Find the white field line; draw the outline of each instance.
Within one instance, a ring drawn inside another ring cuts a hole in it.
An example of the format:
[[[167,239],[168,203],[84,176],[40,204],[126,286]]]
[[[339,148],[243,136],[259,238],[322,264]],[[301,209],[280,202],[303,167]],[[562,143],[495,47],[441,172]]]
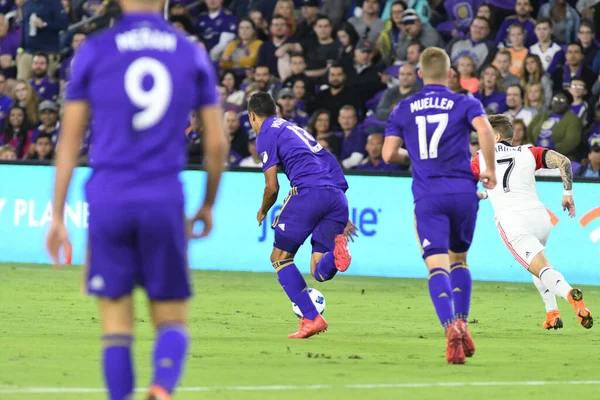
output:
[[[235,392],[258,391],[286,391],[309,390],[347,389],[423,389],[441,387],[471,387],[534,386],[569,385],[600,385],[600,380],[582,380],[580,381],[569,380],[565,381],[499,381],[477,382],[443,382],[371,384],[323,385],[279,385],[257,386],[220,386],[180,387],[176,392],[208,392],[231,391]],[[30,387],[12,388],[0,387],[0,394],[81,394],[104,393],[106,389],[100,388],[75,388],[43,387]],[[137,388],[135,392],[144,392],[148,388]]]

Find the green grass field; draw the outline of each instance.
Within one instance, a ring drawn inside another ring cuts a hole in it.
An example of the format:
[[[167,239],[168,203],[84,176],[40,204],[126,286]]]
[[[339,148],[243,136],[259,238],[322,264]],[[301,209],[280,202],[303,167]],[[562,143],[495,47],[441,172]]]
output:
[[[545,313],[539,296],[532,284],[474,283],[471,331],[477,344],[477,353],[466,365],[448,366],[444,359],[445,341],[429,298],[425,280],[368,278],[340,276],[330,282],[319,284],[310,278],[309,285],[322,291],[327,301],[328,333],[302,341],[286,339],[298,327],[290,303],[278,284],[275,274],[263,274],[195,271],[193,275],[196,294],[193,304],[190,326],[193,342],[181,389],[176,399],[359,399],[540,399],[553,398],[600,399],[600,325],[588,331],[579,325],[569,304],[559,299],[566,328],[558,331],[545,331],[541,327]],[[93,299],[82,296],[79,290],[80,274],[76,267],[58,271],[46,266],[0,264],[0,400],[104,399],[100,369],[100,327]],[[153,334],[143,296],[138,292],[135,349],[138,387],[143,387],[149,382]],[[582,287],[590,310],[600,310],[600,287]],[[68,388],[88,389],[66,392]]]

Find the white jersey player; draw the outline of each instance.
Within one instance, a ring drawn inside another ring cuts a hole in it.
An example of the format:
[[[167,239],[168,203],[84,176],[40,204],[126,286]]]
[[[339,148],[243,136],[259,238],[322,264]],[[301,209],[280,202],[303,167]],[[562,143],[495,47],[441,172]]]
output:
[[[582,326],[588,329],[593,325],[592,315],[584,304],[581,290],[572,288],[558,271],[553,268],[544,253],[545,247],[551,228],[550,218],[543,203],[539,200],[536,192],[535,171],[542,168],[559,168],[563,180],[564,192],[562,202],[563,210],[568,210],[570,218],[575,216],[575,207],[572,195],[573,174],[571,164],[568,158],[555,151],[530,145],[512,147],[513,126],[505,115],[494,115],[489,118],[495,134],[496,143],[495,152],[497,166],[496,173],[498,183],[495,188],[478,194],[483,199],[489,197],[495,213],[495,221],[502,240],[518,262],[524,266],[533,276],[533,280],[545,303],[547,314],[543,327],[547,329],[560,329],[563,325],[557,306],[555,295],[562,297],[572,305]],[[485,169],[486,162],[479,151],[471,164],[476,177]]]

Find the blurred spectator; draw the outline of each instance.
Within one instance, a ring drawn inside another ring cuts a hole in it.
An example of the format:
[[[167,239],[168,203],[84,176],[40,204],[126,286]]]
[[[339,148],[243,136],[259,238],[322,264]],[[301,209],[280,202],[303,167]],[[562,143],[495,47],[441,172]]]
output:
[[[334,27],[338,27],[342,21],[343,21],[353,2],[353,0],[323,0],[321,6],[320,13],[329,16],[334,26]]]
[[[240,167],[253,168],[262,168],[262,161],[259,156],[257,152],[256,145],[256,140],[257,136],[253,133],[248,139],[248,152],[251,154],[240,161],[239,165]]]
[[[27,159],[42,161],[52,160],[54,157],[54,150],[51,136],[45,133],[41,133],[34,139],[34,143],[30,148],[34,150],[28,154],[26,158]]]
[[[459,35],[467,34],[470,25],[475,15],[478,6],[483,0],[450,0],[448,1],[443,1],[444,6],[448,19],[437,26],[438,31],[444,36],[453,38]]]
[[[218,96],[219,96],[220,103],[220,107],[223,109],[225,108],[225,104],[227,100],[228,96],[228,92],[226,88],[224,86],[220,85],[219,85],[217,86],[216,87]]]
[[[330,114],[327,110],[323,109],[319,109],[314,112],[309,121],[307,131],[312,134],[315,138],[317,140],[330,136],[332,134],[331,129],[331,118]]]
[[[530,47],[530,53],[539,56],[544,71],[551,75],[555,73],[557,69],[563,66],[565,59],[565,55],[561,46],[552,41],[552,31],[553,23],[551,19],[547,18],[544,18],[537,21],[535,29],[535,33],[538,41]]]
[[[292,89],[296,98],[297,102],[296,108],[306,112],[307,109],[306,105],[307,101],[311,101],[312,101],[312,97],[308,100],[309,98],[307,89],[310,85],[309,80],[298,79],[293,83]]]
[[[502,49],[496,54],[493,65],[498,69],[502,78],[503,87],[507,87],[511,85],[520,84],[520,80],[518,76],[510,72],[510,68],[512,60],[511,52],[507,49]]]
[[[536,146],[548,148],[563,154],[572,160],[576,160],[576,150],[581,141],[582,123],[570,109],[571,104],[573,100],[572,95],[564,90],[553,96],[553,97],[550,111],[536,115],[528,127],[528,140]]]
[[[514,130],[512,144],[514,146],[519,146],[525,144],[527,133],[527,127],[523,121],[519,119],[514,119],[512,122],[513,128]]]
[[[35,92],[32,87],[28,82],[21,80],[17,80],[14,87],[15,91],[15,103],[19,106],[26,110],[26,116],[30,125],[35,125],[39,120],[38,110],[39,108],[39,100],[38,96]]]
[[[303,54],[299,53],[293,53],[290,58],[290,74],[284,81],[281,86],[291,88],[297,80],[309,80],[305,73],[306,69],[306,62]]]
[[[270,71],[278,77],[279,77],[278,66],[278,56],[276,56],[276,51],[288,43],[295,43],[295,40],[287,36],[287,28],[286,19],[279,15],[274,15],[270,26],[271,40],[264,42],[260,48],[257,64],[260,65],[264,65],[268,66]],[[280,56],[286,55],[287,51],[280,52]]]
[[[48,56],[49,63],[48,70],[48,76],[54,76],[59,60],[59,32],[68,28],[68,19],[64,9],[60,0],[48,0],[44,1],[30,0],[26,0],[22,7],[22,18],[23,24],[21,28],[22,37],[21,46],[17,53],[19,53],[17,75],[18,79],[29,80],[32,75],[33,54],[40,52],[45,52]]]
[[[406,3],[408,9],[412,9],[416,12],[420,19],[423,23],[428,25],[430,24],[431,10],[428,0],[407,0]],[[393,0],[388,0],[381,19],[388,19],[390,16],[391,5]]]
[[[269,38],[270,34],[269,30],[269,26],[263,15],[261,11],[257,9],[252,9],[248,14],[249,18],[254,22],[255,28],[257,32],[257,37],[265,43]]]
[[[342,166],[346,169],[351,169],[360,164],[364,157],[366,138],[363,131],[358,123],[357,112],[353,106],[345,105],[339,111],[339,124],[342,131],[335,134],[342,140],[340,158]]]
[[[15,148],[10,145],[6,145],[0,146],[0,160],[9,161],[18,159],[17,158],[16,152]]]
[[[263,42],[257,38],[255,25],[249,18],[245,17],[239,20],[238,29],[238,34],[237,38],[228,44],[224,51],[220,61],[220,67],[223,69],[234,69],[237,75],[241,76],[245,76],[245,68],[255,67],[257,62],[259,49]]]
[[[490,31],[490,25],[488,20],[482,17],[476,17],[471,24],[470,29],[470,37],[466,38],[455,38],[446,46],[446,50],[450,57],[452,64],[456,63],[460,57],[467,55],[471,57],[475,64],[477,70],[489,64],[493,61],[496,50],[493,45],[487,41]],[[461,77],[463,73],[461,70]]]
[[[582,21],[587,21],[591,22],[595,26],[600,26],[600,0],[577,0],[576,7],[577,11],[580,13]]]
[[[278,79],[273,76],[270,71],[268,66],[263,65],[259,65],[256,69],[254,75],[254,80],[257,86],[259,91],[266,92],[270,94],[273,98],[277,98],[277,94],[279,90],[279,83]]]
[[[345,105],[351,105],[356,110],[360,109],[362,103],[355,92],[351,88],[347,86],[345,72],[341,65],[334,65],[328,69],[328,80],[329,88],[321,91],[317,94],[313,103],[309,105],[308,112],[311,113],[317,109],[324,109],[328,110],[331,116],[332,128],[336,130],[339,129],[338,118],[340,108]]]
[[[470,94],[468,91],[461,86],[461,78],[460,74],[458,70],[455,66],[451,66],[449,73],[448,84],[448,88],[452,91],[456,93],[466,94]]]
[[[479,6],[475,15],[477,17],[481,17],[485,19],[489,22],[490,32],[489,37],[494,39],[497,35],[498,27],[495,23],[495,17],[492,8],[489,4],[483,4]],[[467,33],[469,32],[467,29]],[[469,27],[470,30],[470,24]]]
[[[536,42],[535,27],[535,20],[531,16],[533,9],[529,0],[516,0],[515,10],[516,14],[504,20],[499,29],[497,34],[495,43],[497,47],[512,47],[513,45],[509,30],[512,25],[520,25],[523,29],[523,43],[526,47],[530,47]]]
[[[45,100],[41,102],[39,109],[40,119],[41,124],[33,130],[32,139],[34,142],[40,134],[49,134],[53,148],[56,146],[60,128],[60,124],[58,117],[59,108],[55,103],[49,100]]]
[[[500,74],[497,68],[492,65],[489,65],[483,69],[480,78],[478,91],[474,95],[474,97],[480,100],[485,109],[488,114],[500,114],[507,110],[506,99],[506,95],[503,88]]]
[[[528,54],[525,60],[522,76],[522,86],[530,85],[538,82],[543,87],[544,105],[549,108],[553,92],[552,82],[550,77],[544,70],[539,56],[534,54]]]
[[[582,165],[575,173],[575,176],[590,178],[600,178],[600,136],[590,138],[589,145],[588,161],[586,165]]]
[[[529,125],[533,118],[538,112],[533,108],[524,107],[524,90],[519,84],[509,86],[506,91],[506,104],[508,108],[504,113],[511,121],[518,120],[525,124],[525,126]]]
[[[567,3],[567,0],[550,0],[549,2],[541,6],[538,15],[538,19],[545,18],[550,18],[553,22],[553,35],[556,41],[560,43],[570,43],[575,40],[579,28],[580,18],[576,10]]]
[[[384,137],[384,135],[380,133],[374,133],[368,136],[365,148],[368,156],[360,162],[356,167],[357,170],[366,171],[396,171],[401,168],[395,164],[386,164],[382,158],[382,152]]]
[[[26,118],[26,113],[25,109],[15,104],[10,110],[6,120],[0,142],[5,145],[8,144],[15,148],[17,158],[21,159],[28,153],[32,140],[32,132],[29,128],[29,124]]]
[[[337,38],[340,45],[340,53],[338,56],[338,62],[343,64],[349,59],[353,59],[354,55],[354,50],[359,41],[359,37],[353,25],[347,22],[343,22],[337,32]]]
[[[555,91],[568,88],[572,78],[577,77],[582,78],[588,91],[592,88],[597,77],[593,72],[584,65],[584,58],[582,45],[578,43],[570,43],[567,48],[565,65],[557,70],[553,76],[554,83],[553,87]]]
[[[471,132],[470,137],[470,155],[472,160],[476,155],[477,157],[477,153],[480,149],[479,139],[477,133],[478,132]]]
[[[475,76],[476,72],[476,64],[470,55],[465,55],[458,58],[457,63],[457,69],[460,75],[460,83],[462,87],[466,90],[471,93],[477,93],[479,86],[479,79]]]
[[[331,136],[324,137],[317,140],[317,141],[322,147],[333,155],[339,163],[339,158],[335,149],[338,147],[338,143],[339,141],[337,137],[333,135],[329,135]]]
[[[301,14],[302,18],[300,22],[297,26],[296,30],[294,34],[294,38],[299,42],[308,41],[315,38],[315,33],[314,26],[317,18],[319,7],[319,0],[302,0]]]
[[[573,97],[573,101],[571,105],[571,109],[575,114],[582,122],[583,126],[587,125],[588,111],[588,105],[584,98],[587,96],[587,91],[585,86],[585,82],[579,77],[576,77],[571,80],[569,88],[567,89]]]
[[[414,66],[410,64],[404,64],[399,70],[399,84],[386,90],[376,109],[376,116],[379,121],[387,121],[392,111],[392,104],[396,104],[402,100],[414,94],[418,91],[417,86],[417,79],[416,70]]]
[[[188,164],[194,164],[201,165],[203,162],[203,149],[202,134],[199,116],[197,111],[193,111],[190,113],[189,120],[190,124],[185,133],[187,140]]]
[[[525,95],[525,106],[536,110],[537,113],[542,113],[548,111],[548,108],[545,103],[544,89],[541,83],[531,83],[526,86]]]
[[[12,78],[16,78],[16,59],[18,48],[20,47],[21,37],[21,32],[19,31],[9,32],[9,25],[4,15],[0,14],[0,67],[6,77]]]
[[[348,20],[355,28],[359,36],[359,40],[366,40],[375,43],[379,37],[380,34],[385,27],[385,23],[378,16],[380,12],[380,5],[378,0],[363,0],[362,7],[362,16],[358,17],[353,17]]]
[[[186,38],[192,42],[199,42],[198,37],[194,34],[195,30],[193,22],[191,18],[187,15],[174,15],[169,17],[169,20],[173,27],[183,34]]]
[[[522,75],[522,68],[526,57],[528,53],[528,49],[524,46],[525,32],[524,28],[521,25],[515,24],[509,27],[509,31],[508,36],[511,42],[512,46],[508,49],[511,54],[511,61],[510,72],[520,78]]]
[[[199,34],[202,38],[205,45],[210,54],[210,58],[214,61],[218,61],[228,44],[235,39],[237,31],[237,18],[228,10],[223,7],[223,0],[205,0],[208,12],[201,13],[197,21]]]
[[[274,10],[274,14],[280,15],[286,19],[287,29],[287,35],[292,37],[295,33],[296,27],[295,10],[293,1],[289,0],[278,0],[275,6]]]
[[[596,103],[594,109],[593,119],[586,130],[584,132],[584,142],[588,142],[594,137],[600,137],[600,103]]]
[[[42,52],[34,54],[32,67],[33,77],[30,82],[31,85],[40,98],[40,100],[48,100],[57,101],[59,90],[59,84],[51,79],[48,74],[49,60],[48,55]]]
[[[250,123],[249,119],[249,115],[247,109],[247,104],[252,95],[259,92],[258,85],[254,84],[250,84],[252,85],[247,86],[245,90],[245,96],[244,103],[242,107],[243,111],[241,111],[238,115],[239,122],[242,129],[248,137],[254,132]]]
[[[226,111],[223,116],[223,121],[226,137],[228,138],[230,145],[230,152],[228,158],[228,165],[233,166],[238,165],[241,160],[249,155],[248,146],[248,134],[241,129],[239,119],[237,113],[234,111]]]
[[[3,127],[5,119],[9,111],[13,104],[13,99],[6,94],[7,86],[7,82],[6,78],[2,72],[0,72],[0,127]]]
[[[95,0],[79,0],[73,3],[74,7],[72,9],[70,4],[66,7],[63,5],[69,1],[62,1],[63,7],[69,21],[78,22],[87,18],[94,18],[93,21],[83,26],[81,29],[88,33],[90,33],[98,29],[101,29],[109,26],[112,18],[116,17],[120,12],[120,8],[116,0],[107,0],[103,1]]]
[[[86,38],[86,34],[78,32],[73,35],[71,43],[72,53],[70,56],[62,60],[60,64],[59,71],[59,81],[60,89],[64,89],[66,84],[71,78],[71,71],[73,59],[78,50],[85,40]]]
[[[281,107],[281,117],[286,120],[293,123],[302,128],[306,129],[308,124],[309,118],[308,114],[301,110],[297,110],[296,107],[297,101],[294,94],[293,90],[289,88],[284,88],[279,91],[277,98],[277,102]]]
[[[597,75],[599,71],[594,69],[594,62],[600,50],[600,46],[597,41],[594,40],[595,33],[595,29],[592,23],[586,21],[582,21],[579,28],[578,33],[578,41],[582,46],[584,57],[584,65],[591,70]],[[600,64],[600,58],[598,58],[599,62]]]
[[[222,72],[221,84],[226,90],[228,96],[226,102],[235,105],[240,106],[243,104],[245,95],[244,91],[240,90],[240,79],[232,70],[226,70]]]
[[[363,41],[357,47],[354,52],[354,60],[352,64],[347,62],[343,67],[347,78],[347,85],[358,98],[362,100],[360,109],[364,111],[367,109],[365,105],[368,100],[372,98],[380,91],[385,89],[385,85],[381,81],[380,74],[383,72],[380,66],[374,64],[373,59],[375,47],[373,42]]]
[[[396,49],[398,48],[399,38],[403,29],[402,16],[403,12],[408,8],[406,3],[402,0],[395,0],[391,5],[391,14],[390,18],[386,23],[385,27],[378,38],[377,47],[382,56],[382,61],[387,65],[393,64],[396,59]],[[338,39],[339,37],[339,31],[338,33]]]
[[[415,41],[420,43],[425,47],[443,47],[443,42],[437,30],[429,25],[424,25],[415,11],[411,9],[407,9],[402,15],[402,23],[404,28],[399,37],[396,52],[396,59],[403,61],[407,59],[407,49],[410,44]]]

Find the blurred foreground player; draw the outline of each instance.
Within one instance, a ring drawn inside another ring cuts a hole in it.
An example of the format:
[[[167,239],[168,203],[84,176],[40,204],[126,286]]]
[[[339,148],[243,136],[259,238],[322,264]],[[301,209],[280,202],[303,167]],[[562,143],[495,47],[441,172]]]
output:
[[[553,150],[527,145],[511,147],[514,131],[511,123],[505,115],[495,115],[490,117],[490,122],[495,132],[498,187],[478,194],[481,199],[489,197],[494,209],[496,224],[502,239],[517,261],[525,267],[533,276],[534,283],[541,295],[546,307],[547,315],[543,327],[547,329],[559,329],[563,326],[556,301],[556,295],[562,297],[572,305],[582,326],[588,329],[593,326],[593,317],[584,302],[581,290],[572,288],[559,271],[553,269],[544,252],[546,243],[551,229],[550,218],[543,203],[538,199],[535,180],[535,171],[542,168],[559,168],[562,177],[564,189],[562,201],[563,209],[568,211],[570,217],[575,217],[575,206],[572,194],[573,175],[570,159]],[[485,167],[484,156],[479,152],[472,162],[473,171],[477,176]]]
[[[110,400],[134,399],[134,376],[131,351],[134,312],[131,294],[136,283],[144,287],[150,302],[150,311],[157,335],[153,355],[154,373],[147,399],[169,400],[181,376],[189,341],[186,326],[188,315],[187,301],[191,295],[186,256],[188,232],[194,238],[208,235],[212,227],[212,211],[225,159],[226,149],[213,69],[206,53],[172,28],[161,16],[162,0],[120,0],[124,15],[116,25],[86,41],[75,56],[57,153],[53,217],[47,241],[48,250],[55,263],[59,263],[59,249],[69,242],[63,212],[66,196],[81,144],[82,134],[89,115],[93,116],[90,157],[93,173],[86,186],[86,196],[89,203],[89,243],[87,287],[89,293],[97,296],[102,322],[104,352],[103,357],[104,376]],[[204,202],[188,226],[185,220],[183,191],[179,176],[186,163],[185,122],[192,109],[198,110],[203,126],[207,180]],[[204,223],[203,233],[193,234],[193,224],[196,220]]]
[[[249,120],[257,136],[257,152],[262,160],[265,179],[265,188],[262,204],[256,216],[260,226],[277,199],[279,190],[277,172],[280,165],[290,181],[292,188],[272,226],[275,231],[274,248],[271,255],[271,262],[277,273],[279,282],[292,302],[296,303],[303,314],[298,331],[287,337],[292,338],[307,338],[325,331],[329,325],[317,311],[308,293],[307,284],[294,262],[294,256],[306,239],[312,234],[311,273],[319,283],[332,279],[338,271],[346,271],[352,259],[347,246],[347,238],[356,235],[356,228],[349,220],[349,210],[345,193],[348,185],[341,168],[335,157],[315,141],[314,137],[303,129],[277,116],[275,102],[268,93],[261,92],[253,95],[248,104]]]
[[[429,291],[440,321],[446,331],[447,343],[446,357],[449,364],[463,364],[466,357],[474,355],[475,347],[467,327],[471,295],[471,277],[466,261],[474,232],[478,208],[477,181],[473,176],[470,164],[470,133],[473,127],[477,132],[482,150],[490,161],[487,170],[478,177],[487,189],[495,187],[493,132],[482,106],[477,99],[453,92],[447,87],[450,70],[449,56],[440,48],[430,47],[421,54],[419,75],[423,80],[425,85],[421,91],[399,103],[388,120],[383,151],[384,161],[388,163],[407,163],[409,157],[412,164],[413,180],[412,188],[415,204],[415,225],[424,260],[429,271]],[[407,150],[401,148],[404,143]]]

